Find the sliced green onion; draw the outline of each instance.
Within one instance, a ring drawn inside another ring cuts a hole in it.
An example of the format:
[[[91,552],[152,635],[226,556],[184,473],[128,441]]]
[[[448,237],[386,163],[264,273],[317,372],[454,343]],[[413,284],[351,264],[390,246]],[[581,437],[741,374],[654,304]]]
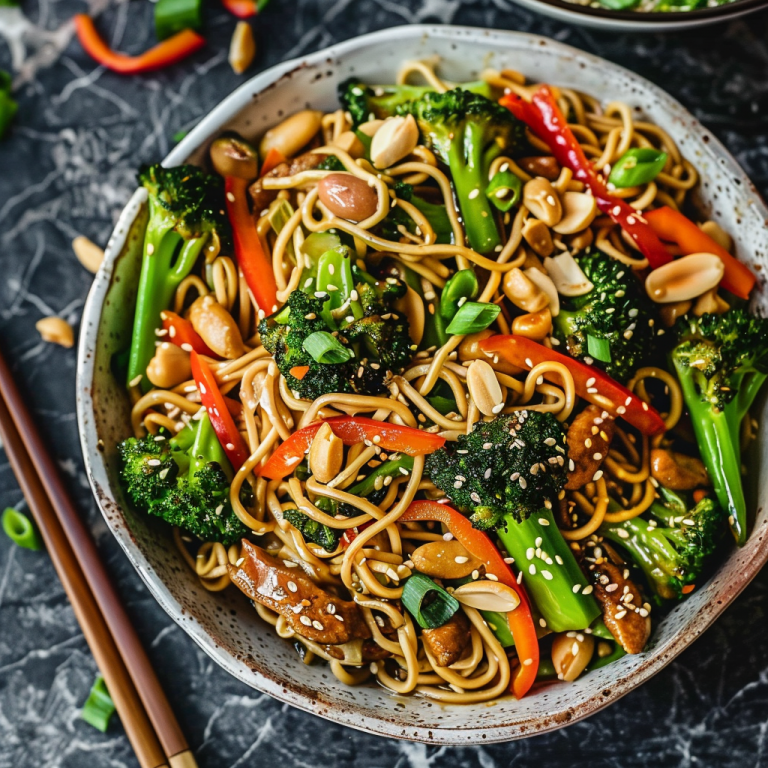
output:
[[[316,362],[326,364],[338,364],[346,362],[351,359],[354,355],[352,351],[341,344],[338,339],[326,331],[318,331],[309,335],[303,342],[303,348]]]
[[[478,281],[473,269],[467,268],[456,272],[447,282],[441,293],[440,313],[445,321],[450,323],[460,308],[461,299],[467,300],[476,298],[479,289]]]
[[[102,732],[106,732],[111,718],[115,711],[115,705],[108,691],[103,677],[99,676],[94,683],[87,699],[81,713],[81,719],[88,723]]]
[[[486,329],[495,321],[501,310],[497,304],[466,301],[458,310],[446,329],[448,334],[457,335],[463,335],[475,333]]]
[[[611,362],[611,355],[610,342],[606,339],[602,339],[591,335],[587,335],[587,340],[588,354],[592,357],[602,362]]]
[[[457,402],[451,398],[437,395],[428,397],[427,398],[428,402],[442,415],[446,415],[453,412],[458,412]]]
[[[515,205],[519,202],[522,194],[522,180],[510,171],[500,171],[494,175],[485,191],[486,196],[495,207],[503,212],[507,212]]]
[[[667,153],[649,148],[631,148],[613,165],[608,181],[617,188],[624,188],[636,186],[651,182],[663,170],[668,158]]]
[[[595,637],[613,641],[615,639],[605,624],[602,618],[597,618],[590,626],[591,632]]]
[[[276,323],[285,325],[289,322],[290,316],[290,308],[287,304],[280,312],[276,314],[273,318]]]
[[[156,35],[158,40],[162,41],[183,30],[188,29],[200,30],[202,23],[202,0],[158,0],[154,7],[154,16]]]
[[[481,611],[481,614],[496,637],[504,648],[511,647],[515,645],[514,639],[510,630],[508,620],[506,614],[493,611]]]
[[[22,513],[12,508],[6,508],[2,515],[2,525],[3,529],[9,538],[16,544],[21,547],[32,550],[38,551],[43,549],[43,542],[36,528],[30,519]]]
[[[457,600],[425,575],[416,572],[405,581],[400,601],[423,629],[432,629],[442,626],[459,610],[460,605]]]
[[[0,140],[4,137],[8,129],[18,110],[18,105],[7,90],[0,90]]]
[[[271,206],[268,216],[268,219],[275,234],[279,235],[290,219],[294,214],[294,210],[290,203],[286,200],[281,199]],[[292,237],[288,242],[285,249],[290,258],[292,264],[296,264],[296,258]]]
[[[341,240],[338,235],[328,232],[310,234],[304,241],[301,246],[302,252],[311,260],[316,262],[326,252],[341,246]]]
[[[376,480],[380,477],[383,479],[387,477],[395,478],[409,475],[413,468],[414,461],[412,457],[406,455],[402,455],[398,458],[389,460],[377,467],[365,478],[346,490],[354,496],[363,497],[368,497],[376,488]]]

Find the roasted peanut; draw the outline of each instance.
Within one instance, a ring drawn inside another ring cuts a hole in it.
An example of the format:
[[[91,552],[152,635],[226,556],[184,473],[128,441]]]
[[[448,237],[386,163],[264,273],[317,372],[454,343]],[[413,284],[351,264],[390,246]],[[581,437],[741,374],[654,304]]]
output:
[[[692,308],[692,303],[689,299],[685,301],[676,302],[663,305],[660,310],[660,315],[663,323],[668,327],[672,327],[678,318],[686,314]]]
[[[698,298],[693,306],[693,314],[699,317],[705,314],[721,314],[729,310],[730,306],[718,293],[717,286],[703,294]]]
[[[593,242],[594,238],[594,234],[591,229],[587,228],[572,235],[566,236],[565,242],[571,250],[572,252],[576,253],[589,247]]]
[[[563,210],[562,219],[552,227],[554,231],[564,235],[573,234],[588,228],[596,216],[598,211],[596,200],[594,196],[584,193],[572,191],[566,191],[561,196],[561,202]]]
[[[504,293],[512,303],[527,312],[538,312],[549,305],[549,298],[520,268],[514,268],[504,275],[502,286]]]
[[[323,423],[313,439],[308,457],[310,471],[319,483],[327,483],[339,474],[343,462],[343,451],[344,445],[342,440],[334,434],[331,428],[327,423]]]
[[[318,184],[318,195],[320,200],[333,215],[355,222],[359,222],[374,215],[378,207],[378,197],[376,191],[369,186],[365,181],[349,173],[332,173],[320,180]]]
[[[230,44],[228,60],[233,71],[237,74],[243,74],[252,63],[256,53],[256,46],[252,29],[250,24],[246,21],[239,21],[235,28]]]
[[[576,680],[586,667],[591,659],[594,651],[595,641],[593,635],[576,632],[568,632],[556,635],[553,640],[551,654],[552,661],[559,679],[569,682]]]
[[[544,263],[548,274],[559,294],[569,297],[580,296],[585,294],[592,290],[594,286],[570,253],[565,252],[553,258],[547,258]]]
[[[62,318],[53,316],[40,319],[35,326],[41,337],[44,341],[57,344],[66,348],[71,348],[74,344],[74,333],[70,324]]]
[[[559,177],[560,171],[560,167],[556,159],[551,156],[541,156],[539,157],[534,156],[521,158],[518,162],[519,167],[534,177],[542,177],[548,180],[553,181]]]
[[[155,354],[148,364],[146,371],[147,377],[152,384],[161,389],[170,389],[192,378],[190,357],[189,353],[173,343],[163,342],[157,348]]]
[[[104,258],[104,250],[102,249],[86,237],[81,235],[73,239],[72,244],[73,251],[81,265],[94,275],[97,272]]]
[[[502,391],[493,368],[483,360],[479,359],[472,362],[467,369],[467,387],[474,403],[483,415],[491,416],[499,413],[503,407]]]
[[[691,490],[698,487],[711,485],[704,463],[698,458],[674,451],[657,448],[651,451],[651,474],[661,485],[672,490]]]
[[[475,609],[507,613],[515,609],[520,604],[520,599],[515,591],[507,585],[497,581],[485,580],[477,580],[462,585],[454,590],[453,595],[459,602]]]
[[[532,267],[524,270],[524,275],[536,286],[547,295],[549,302],[549,309],[553,317],[557,316],[559,312],[559,295],[553,281],[545,271],[537,267]]]
[[[243,139],[233,136],[224,136],[214,141],[210,147],[209,154],[214,170],[221,176],[228,176],[250,180],[256,177],[259,171],[258,156],[255,149]]]
[[[454,539],[448,542],[440,541],[430,542],[419,547],[412,553],[410,558],[416,570],[429,576],[442,579],[457,579],[464,578],[481,567],[482,562],[469,553],[461,543]]]
[[[467,335],[460,344],[457,351],[459,359],[463,362],[467,362],[478,359],[487,361],[492,358],[479,347],[481,341],[493,335],[493,331],[488,329],[473,334]],[[523,370],[499,358],[498,363],[494,362],[495,369],[513,376],[518,375]]]
[[[358,128],[365,136],[373,137],[380,127],[384,124],[384,120],[380,119],[375,119],[361,124]]]
[[[333,140],[332,145],[341,149],[348,153],[354,159],[359,159],[365,155],[365,148],[360,140],[353,131],[343,131],[337,138]]]
[[[260,153],[263,159],[271,149],[276,149],[286,158],[292,157],[314,137],[321,127],[322,112],[313,110],[302,110],[289,117],[265,133],[260,144]]]
[[[512,323],[512,333],[516,335],[522,336],[539,341],[543,339],[551,333],[552,329],[552,318],[549,309],[546,308],[534,313],[530,313],[516,317]]]
[[[535,218],[528,218],[525,222],[522,229],[522,236],[534,251],[542,257],[549,257],[555,248],[551,236],[549,227],[541,221]]]
[[[390,167],[406,157],[415,149],[419,138],[419,130],[413,115],[388,117],[373,136],[370,153],[372,162],[375,167],[381,169]]]
[[[701,230],[715,241],[719,245],[727,251],[732,252],[733,246],[733,242],[731,236],[726,232],[715,222],[710,220],[699,225]]]
[[[234,359],[243,355],[245,351],[240,329],[230,314],[211,294],[197,298],[188,311],[188,318],[195,330],[211,350],[221,357],[228,359]]]
[[[527,182],[523,189],[523,203],[533,216],[542,221],[549,227],[553,227],[561,220],[563,211],[559,196],[549,180],[542,177],[537,177]]]
[[[717,255],[706,253],[697,253],[684,256],[655,269],[648,274],[645,283],[646,292],[653,301],[659,303],[671,303],[693,299],[715,287],[719,284],[724,272],[723,262]]]

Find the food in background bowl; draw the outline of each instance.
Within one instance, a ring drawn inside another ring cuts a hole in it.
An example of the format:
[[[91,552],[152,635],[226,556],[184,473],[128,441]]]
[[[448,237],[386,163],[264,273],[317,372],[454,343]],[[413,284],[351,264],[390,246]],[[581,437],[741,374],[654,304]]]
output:
[[[740,474],[742,445],[751,439],[749,408],[765,378],[766,322],[742,308],[755,282],[750,269],[730,255],[730,238],[713,221],[695,222],[680,212],[698,176],[663,129],[635,119],[627,106],[553,86],[529,85],[517,71],[485,71],[480,82],[459,85],[442,81],[427,62],[408,63],[393,87],[344,82],[337,112],[300,111],[266,133],[258,152],[237,136],[222,135],[209,148],[213,174],[193,166],[144,168],[139,178],[149,194],[149,216],[127,373],[135,435],[120,444],[122,482],[135,507],[171,522],[181,553],[209,590],[239,587],[280,637],[294,641],[305,663],[321,658],[339,680],[352,686],[373,679],[396,693],[417,693],[451,704],[525,695],[537,679],[569,680],[646,646],[653,614],[685,598],[717,564],[718,548],[729,527],[738,545],[747,541],[748,525]],[[407,84],[415,72],[426,78],[426,87]]]

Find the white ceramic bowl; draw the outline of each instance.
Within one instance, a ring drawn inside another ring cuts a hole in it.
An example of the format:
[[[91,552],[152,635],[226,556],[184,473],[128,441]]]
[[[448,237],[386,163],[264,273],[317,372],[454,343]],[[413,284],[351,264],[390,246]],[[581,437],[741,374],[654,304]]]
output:
[[[571,684],[552,684],[518,702],[509,696],[491,706],[443,706],[419,697],[399,697],[373,686],[345,688],[325,668],[300,665],[292,647],[265,625],[237,589],[213,595],[202,589],[173,546],[169,530],[124,506],[116,477],[116,443],[130,433],[128,398],[109,368],[112,353],[126,346],[130,335],[145,214],[141,190],[124,211],[107,248],[107,256],[95,280],[84,311],[79,352],[78,413],[85,462],[93,489],[108,525],[158,602],[210,657],[243,682],[282,701],[337,722],[377,734],[441,744],[470,744],[509,740],[562,727],[605,707],[660,670],[706,629],[757,572],[768,556],[766,538],[768,482],[749,497],[759,512],[747,546],[731,553],[714,578],[659,623],[646,653],[626,657]],[[676,102],[652,84],[613,64],[544,38],[523,34],[454,27],[407,26],[360,37],[302,59],[284,63],[256,77],[225,99],[165,160],[170,165],[201,157],[210,139],[226,128],[233,128],[252,139],[287,114],[307,106],[325,110],[336,108],[336,84],[352,74],[370,82],[391,82],[402,60],[440,54],[445,76],[458,81],[476,78],[482,66],[514,67],[533,79],[563,84],[595,94],[604,100],[622,99],[669,132],[704,177],[697,194],[700,207],[734,236],[739,256],[750,264],[768,266],[764,225],[768,211],[744,173],[718,141]],[[750,479],[768,478],[765,452],[753,451]],[[768,419],[762,417],[759,446],[765,444]]]

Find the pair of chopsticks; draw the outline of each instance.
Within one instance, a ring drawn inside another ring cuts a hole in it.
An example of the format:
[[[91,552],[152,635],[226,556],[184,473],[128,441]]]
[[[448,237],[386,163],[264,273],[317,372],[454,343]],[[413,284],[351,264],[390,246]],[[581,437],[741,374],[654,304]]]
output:
[[[99,557],[95,544],[68,495],[55,464],[42,441],[4,358],[0,353],[0,435],[11,465],[88,644],[104,679],[141,768],[198,768],[196,763],[146,654]]]

